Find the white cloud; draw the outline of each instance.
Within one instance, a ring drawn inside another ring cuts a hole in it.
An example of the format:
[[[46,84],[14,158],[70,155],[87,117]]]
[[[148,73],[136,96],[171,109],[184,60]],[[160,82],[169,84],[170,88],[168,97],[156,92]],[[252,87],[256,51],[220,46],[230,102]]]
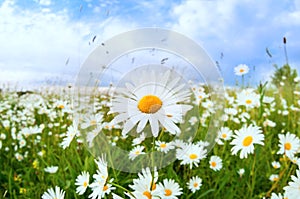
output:
[[[242,1],[234,0],[221,0],[217,1],[199,0],[187,0],[175,5],[171,11],[174,22],[169,24],[171,28],[185,34],[195,40],[202,44],[213,58],[221,62],[221,67],[227,80],[232,79],[232,68],[236,65],[242,63],[252,66],[256,65],[265,69],[259,71],[264,75],[253,75],[254,81],[267,77],[270,71],[273,72],[272,66],[264,63],[267,62],[265,48],[269,47],[273,54],[272,61],[280,65],[284,59],[281,46],[283,36],[289,36],[288,38],[291,42],[288,49],[291,54],[299,50],[298,44],[300,40],[294,35],[299,35],[300,31],[300,2],[296,0],[293,2],[287,1],[283,1],[277,4],[269,0],[259,2],[247,0]],[[224,58],[220,61],[220,52],[224,53]]]
[[[74,77],[75,79],[80,66],[89,53],[97,44],[89,45],[88,44],[94,34],[102,40],[107,39],[114,35],[131,28],[131,24],[116,18],[110,18],[105,20],[100,23],[94,20],[74,21],[69,18],[70,14],[67,8],[63,10],[54,12],[50,9],[41,8],[38,10],[22,10],[11,0],[5,0],[0,6],[0,41],[1,45],[0,52],[0,58],[1,82],[16,80],[15,82],[29,81],[36,82],[37,77],[40,80],[50,77],[68,74]],[[66,65],[67,59],[69,63]]]
[[[44,6],[48,6],[51,5],[51,0],[39,0],[39,4]]]
[[[279,25],[284,27],[291,26],[300,26],[300,1],[298,0],[294,0],[294,2],[290,4],[292,4],[291,8],[286,10],[281,13],[280,13],[274,17],[274,19],[273,23],[275,23],[279,24]]]
[[[222,37],[222,35],[234,22],[233,10],[235,5],[238,1],[234,0],[212,1],[200,1],[188,0],[179,5],[175,6],[172,11],[174,17],[177,21],[172,28],[178,31],[186,34],[192,37],[200,37],[212,35]]]

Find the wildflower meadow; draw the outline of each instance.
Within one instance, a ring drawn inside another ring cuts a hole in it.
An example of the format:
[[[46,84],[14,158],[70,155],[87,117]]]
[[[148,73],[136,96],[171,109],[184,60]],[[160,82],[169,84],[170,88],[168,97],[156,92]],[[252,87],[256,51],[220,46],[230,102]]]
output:
[[[214,147],[209,152],[206,148],[208,145],[203,136],[207,130],[211,114],[216,106],[210,99],[209,89],[205,85],[190,82],[189,86],[193,92],[194,98],[181,86],[179,80],[168,82],[170,74],[168,71],[160,74],[149,74],[140,81],[127,85],[126,91],[112,98],[109,91],[95,91],[93,113],[82,115],[82,118],[75,118],[72,99],[72,86],[61,88],[44,89],[40,91],[23,93],[8,89],[3,89],[0,94],[0,148],[1,152],[0,193],[1,198],[137,198],[252,198],[298,198],[300,191],[299,126],[300,95],[299,78],[295,72],[289,65],[276,68],[272,82],[262,83],[256,87],[249,87],[242,85],[234,87],[225,87],[225,102],[224,113],[221,117],[222,125],[218,130]],[[126,164],[138,162],[140,157],[151,151],[174,155],[174,161],[162,168],[146,167],[134,173],[124,172],[109,166],[110,158],[107,154],[94,155],[85,144],[97,146],[96,137],[104,133],[108,145],[119,146],[129,152],[123,157]],[[175,135],[184,134],[177,125],[185,119],[184,115],[193,108],[190,104],[199,104],[198,115],[189,117],[188,126],[197,130],[193,139],[182,140]],[[132,88],[157,76],[160,81],[175,93],[149,85],[139,90]],[[238,65],[233,72],[238,79],[247,75],[249,68],[245,65]],[[132,112],[128,111],[127,106],[123,106],[128,99]],[[129,131],[134,131],[136,135],[130,135]],[[149,94],[148,90],[156,90]],[[82,135],[86,132],[87,139]]]

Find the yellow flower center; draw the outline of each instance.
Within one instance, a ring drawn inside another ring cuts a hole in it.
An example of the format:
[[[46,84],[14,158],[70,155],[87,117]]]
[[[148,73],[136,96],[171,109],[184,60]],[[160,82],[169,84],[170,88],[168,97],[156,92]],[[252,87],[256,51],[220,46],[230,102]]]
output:
[[[242,67],[239,71],[241,73],[243,73],[245,71]]]
[[[223,137],[225,139],[227,136],[224,132],[222,135],[222,139]]]
[[[169,196],[172,195],[172,191],[169,189],[165,189],[165,196]]]
[[[96,125],[97,124],[96,120],[91,120],[90,123],[92,125]]]
[[[152,186],[152,191],[156,189],[156,185],[155,182]]]
[[[195,154],[190,154],[189,158],[192,159],[192,160],[197,158],[198,156]]]
[[[290,150],[292,146],[291,145],[289,142],[285,143],[284,146],[285,150]]]
[[[251,104],[252,102],[252,100],[248,99],[246,100],[246,104]]]
[[[192,185],[196,188],[198,187],[198,183],[196,182]]]
[[[85,181],[83,184],[84,187],[87,187],[88,183]]]
[[[214,162],[211,162],[211,166],[214,167],[216,167],[217,163],[216,165],[216,162],[212,161]]]
[[[56,106],[61,109],[64,109],[64,105],[61,104],[61,105]]]
[[[138,155],[140,154],[140,151],[136,151],[135,154]]]
[[[148,191],[146,191],[142,194],[145,196],[149,199],[153,198],[152,197],[151,193]]]
[[[149,114],[150,113],[155,113],[160,109],[162,105],[162,101],[156,96],[152,95],[145,95],[147,96],[142,97],[138,103],[138,108],[141,112]]]
[[[166,148],[167,145],[165,143],[161,143],[163,144],[160,144],[161,149],[162,148]]]
[[[246,147],[250,145],[250,143],[251,145],[253,141],[253,137],[252,136],[248,136],[244,138],[243,143],[242,143],[244,147]]]
[[[103,187],[103,191],[106,191],[109,187],[106,185]]]

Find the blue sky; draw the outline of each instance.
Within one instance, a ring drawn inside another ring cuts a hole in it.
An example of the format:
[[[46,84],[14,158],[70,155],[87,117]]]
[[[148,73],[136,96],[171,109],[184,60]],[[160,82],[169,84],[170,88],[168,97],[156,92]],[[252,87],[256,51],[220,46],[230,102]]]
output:
[[[158,27],[170,29],[186,35],[198,43],[204,48],[214,61],[218,61],[226,84],[234,84],[239,77],[234,76],[233,69],[237,64],[247,64],[250,68],[250,73],[245,79],[253,85],[257,84],[260,80],[267,81],[274,70],[273,64],[284,65],[285,59],[282,38],[287,37],[287,50],[290,65],[300,71],[300,9],[300,0],[264,0],[260,2],[249,0],[117,0],[0,0],[0,81],[1,85],[8,82],[12,86],[24,87],[29,84],[56,84],[62,79],[67,82],[74,81],[82,63],[93,50],[104,41],[122,32],[138,28],[149,27]],[[266,47],[270,51],[272,57],[267,56]],[[95,42],[91,41],[96,34]]]

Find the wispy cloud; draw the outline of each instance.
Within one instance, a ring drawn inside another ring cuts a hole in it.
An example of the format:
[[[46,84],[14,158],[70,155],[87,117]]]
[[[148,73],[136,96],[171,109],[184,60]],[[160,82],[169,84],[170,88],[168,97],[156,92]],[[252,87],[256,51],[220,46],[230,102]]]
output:
[[[111,1],[99,0],[70,1],[66,0],[61,2],[48,0],[22,1],[4,0],[0,5],[0,41],[1,45],[0,52],[0,63],[2,82],[6,81],[5,77],[14,77],[18,81],[34,81],[37,70],[39,74],[39,79],[51,73],[52,77],[67,74],[75,78],[80,66],[89,53],[103,41],[125,31],[141,27],[158,27],[172,29],[189,36],[204,47],[214,60],[219,62],[226,83],[234,83],[233,68],[238,64],[244,63],[257,70],[252,74],[253,82],[258,81],[274,70],[272,63],[282,65],[285,61],[283,50],[282,37],[286,36],[288,40],[288,54],[293,67],[300,68],[300,41],[298,36],[300,32],[300,4],[298,0],[276,2],[269,0],[258,2],[247,0],[243,1],[235,0],[177,0],[173,1],[163,0],[130,0],[126,1],[116,0]],[[268,57],[265,50],[267,46],[273,58]],[[14,71],[19,71],[17,76],[12,75]],[[26,74],[21,79],[21,73]],[[96,36],[94,42],[91,41]],[[34,75],[30,76],[31,71]]]

